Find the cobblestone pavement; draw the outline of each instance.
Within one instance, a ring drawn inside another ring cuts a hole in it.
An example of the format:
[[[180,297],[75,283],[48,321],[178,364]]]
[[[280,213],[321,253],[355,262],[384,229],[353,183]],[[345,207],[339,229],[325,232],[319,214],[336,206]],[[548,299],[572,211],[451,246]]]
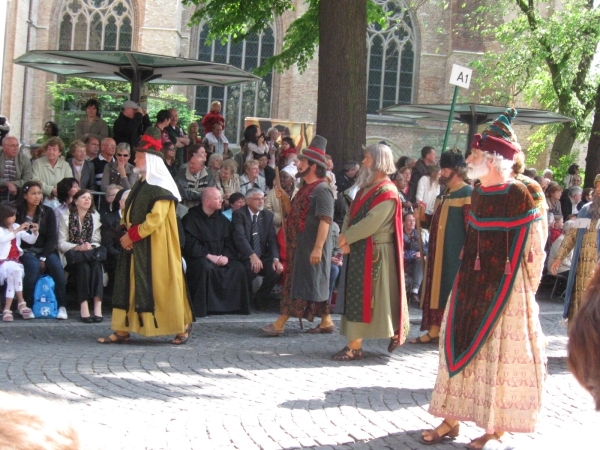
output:
[[[11,324],[0,324],[0,385],[5,390],[23,392],[67,400],[81,432],[85,449],[296,449],[411,449],[426,448],[419,442],[420,430],[434,426],[440,421],[426,412],[435,378],[438,358],[437,347],[430,345],[404,345],[391,355],[387,353],[387,340],[364,342],[365,358],[361,361],[345,363],[332,362],[329,357],[344,346],[344,338],[337,333],[330,335],[307,335],[302,332],[297,321],[290,321],[283,337],[264,337],[258,329],[274,320],[276,313],[260,313],[249,316],[224,316],[199,319],[188,344],[177,348],[165,338],[146,339],[135,336],[130,345],[98,345],[94,339],[109,333],[109,323],[88,325],[71,318],[65,322],[16,320]],[[560,303],[541,300],[541,319],[548,343],[549,369],[543,410],[538,431],[532,434],[507,436],[505,440],[517,444],[519,449],[574,448],[600,426],[600,416],[594,412],[591,398],[577,383],[567,369],[565,356],[566,332],[559,323],[561,308]],[[456,441],[428,448],[448,449],[461,448],[482,432],[467,422]],[[411,308],[412,336],[419,335],[420,310]],[[599,448],[589,443],[576,448]]]

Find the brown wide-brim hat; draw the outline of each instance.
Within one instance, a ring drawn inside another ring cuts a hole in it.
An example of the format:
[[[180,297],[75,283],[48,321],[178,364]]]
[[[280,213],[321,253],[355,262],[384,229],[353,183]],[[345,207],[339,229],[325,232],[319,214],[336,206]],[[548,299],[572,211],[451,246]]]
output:
[[[298,156],[298,160],[304,158],[308,160],[313,162],[319,166],[326,169],[326,152],[325,152],[327,141],[323,136],[315,135],[311,141],[310,145],[306,148],[302,150]]]

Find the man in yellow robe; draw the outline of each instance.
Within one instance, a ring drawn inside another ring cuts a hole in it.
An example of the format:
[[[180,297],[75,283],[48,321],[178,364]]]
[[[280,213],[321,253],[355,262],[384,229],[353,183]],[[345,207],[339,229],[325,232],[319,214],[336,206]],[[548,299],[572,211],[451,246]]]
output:
[[[129,342],[131,332],[147,336],[156,336],[176,334],[173,344],[179,345],[188,341],[193,316],[187,293],[183,271],[180,244],[175,209],[180,198],[178,190],[162,159],[160,139],[145,134],[142,138],[143,147],[137,149],[135,158],[136,170],[142,177],[131,190],[122,213],[122,222],[128,230],[121,239],[122,250],[117,265],[113,301],[112,328],[115,332],[109,336],[97,339],[100,344]]]

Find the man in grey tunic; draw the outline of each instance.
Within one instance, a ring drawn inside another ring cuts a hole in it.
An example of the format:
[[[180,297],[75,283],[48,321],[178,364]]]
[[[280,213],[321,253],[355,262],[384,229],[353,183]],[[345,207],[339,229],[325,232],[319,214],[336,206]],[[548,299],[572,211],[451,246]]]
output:
[[[305,318],[312,322],[315,316],[321,316],[321,325],[307,331],[312,334],[332,333],[334,328],[330,315],[328,302],[329,294],[329,280],[332,245],[329,238],[330,226],[333,218],[334,204],[333,192],[325,180],[326,164],[325,150],[326,141],[323,137],[316,135],[309,146],[299,155],[298,172],[296,176],[302,178],[302,185],[292,201],[281,188],[277,188],[276,196],[281,202],[284,210],[285,220],[287,263],[284,287],[281,303],[281,315],[274,323],[262,328],[264,332],[272,336],[283,335],[285,324],[290,317]]]

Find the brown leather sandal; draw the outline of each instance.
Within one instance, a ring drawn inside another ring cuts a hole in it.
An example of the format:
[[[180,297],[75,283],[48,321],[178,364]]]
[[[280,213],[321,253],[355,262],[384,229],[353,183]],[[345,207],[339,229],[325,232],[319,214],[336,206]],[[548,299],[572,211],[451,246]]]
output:
[[[396,335],[390,338],[390,342],[387,349],[389,353],[393,353],[398,346],[399,344],[399,335]]]
[[[98,337],[97,342],[103,344],[118,344],[129,343],[130,341],[130,335],[128,334],[125,336],[120,335],[116,333],[112,333],[111,335],[104,337],[99,338]]]
[[[181,345],[185,344],[188,340],[190,336],[192,327],[192,323],[190,323],[185,329],[184,333],[178,334],[176,336],[173,340],[172,343],[174,345]]]
[[[344,349],[337,353],[332,356],[332,360],[337,361],[343,361],[362,360],[362,349],[358,349],[354,350],[346,346]]]
[[[460,429],[460,423],[458,423],[453,427],[445,420],[441,423],[444,424],[451,429],[442,435],[438,435],[440,434],[435,430],[437,429],[427,430],[430,434],[429,435],[433,440],[425,440],[425,435],[421,436],[420,440],[423,444],[428,445],[433,445],[438,443],[445,439],[449,439],[452,440],[458,437]]]

